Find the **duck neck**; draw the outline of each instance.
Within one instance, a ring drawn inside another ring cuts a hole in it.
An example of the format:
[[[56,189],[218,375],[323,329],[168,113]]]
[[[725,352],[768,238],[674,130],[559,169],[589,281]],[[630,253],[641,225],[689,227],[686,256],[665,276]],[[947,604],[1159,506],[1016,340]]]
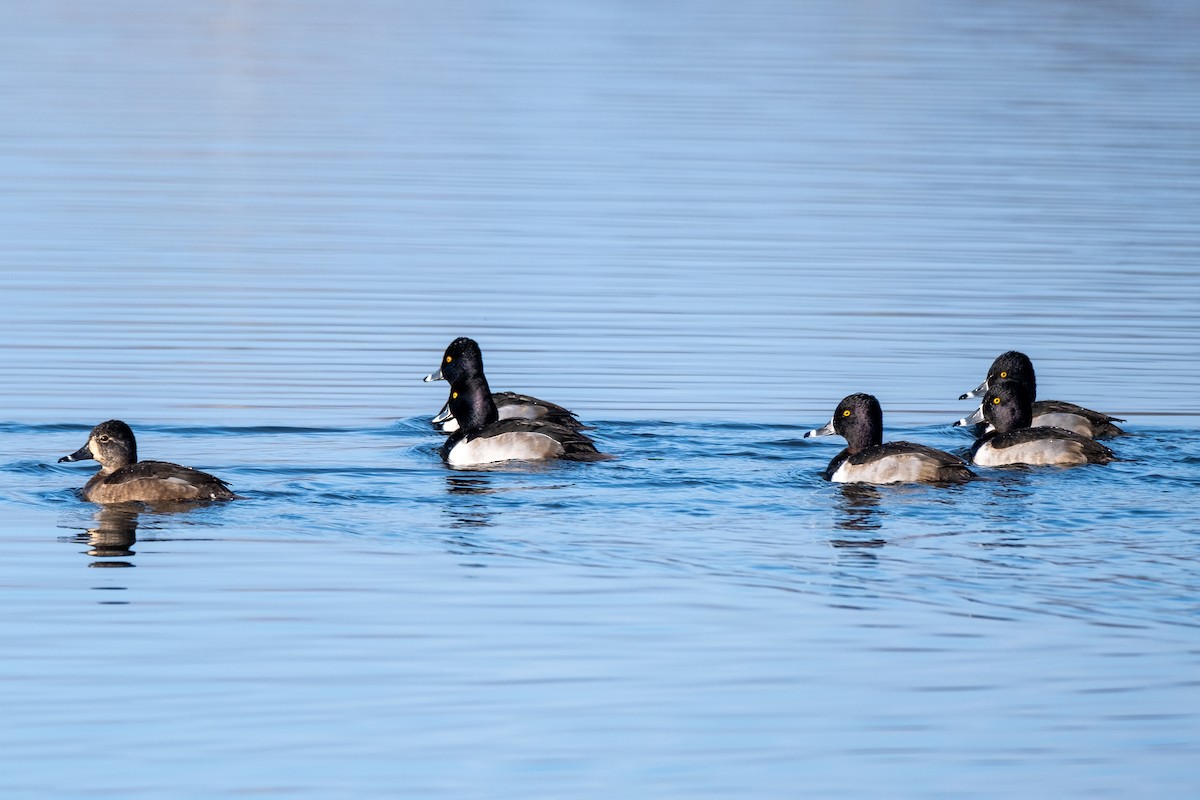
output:
[[[881,425],[871,425],[861,426],[847,432],[846,439],[849,452],[855,454],[882,443],[882,432]]]
[[[486,379],[482,374],[465,378],[461,381],[452,385],[449,403],[451,411],[463,432],[471,432],[476,431],[498,420],[498,412]]]
[[[131,441],[112,444],[106,449],[101,449],[98,457],[93,456],[101,465],[100,474],[107,475],[127,466],[138,463],[136,444]],[[94,448],[93,453],[97,452]]]
[[[992,420],[993,426],[997,432],[1004,433],[1020,429],[1031,427],[1032,417],[1029,405],[1023,404],[1014,404],[1006,408]]]

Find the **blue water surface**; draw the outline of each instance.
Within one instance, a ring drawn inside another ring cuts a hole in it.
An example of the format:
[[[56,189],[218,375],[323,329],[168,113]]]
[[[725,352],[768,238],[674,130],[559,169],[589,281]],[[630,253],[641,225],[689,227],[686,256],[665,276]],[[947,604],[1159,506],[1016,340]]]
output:
[[[7,553],[0,571],[0,796],[55,797],[1195,797],[1200,790],[1200,533],[1196,500],[1200,477],[1200,16],[1191,3],[665,3],[167,3],[55,1],[13,8],[0,32],[0,298],[0,539]],[[981,470],[981,480],[957,487],[843,487],[819,477],[842,441],[801,439],[853,391],[880,397],[888,435],[964,453],[972,441],[951,426],[997,353],[1016,348],[1035,359],[1041,396],[1078,402],[1126,418],[1113,465],[1065,470]],[[493,388],[525,391],[572,407],[613,461],[448,470],[430,424],[447,386],[420,382],[459,334],[481,342]],[[133,425],[142,457],[187,463],[224,477],[245,499],[183,511],[104,509],[76,497],[94,463],[57,464],[109,417]]]

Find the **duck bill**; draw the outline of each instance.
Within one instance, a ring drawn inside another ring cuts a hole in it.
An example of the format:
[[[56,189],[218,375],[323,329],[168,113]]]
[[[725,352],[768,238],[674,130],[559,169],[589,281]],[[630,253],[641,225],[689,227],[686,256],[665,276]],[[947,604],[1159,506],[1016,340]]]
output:
[[[829,423],[820,428],[810,430],[805,433],[802,438],[813,438],[835,434],[834,426],[834,422],[832,419]]]
[[[75,461],[94,459],[88,444],[85,445],[73,453],[69,455],[61,457],[58,461],[58,463],[69,462],[77,462]]]
[[[975,425],[984,422],[983,404],[981,403],[974,413],[967,417],[960,419],[953,423],[953,427],[966,427]]]
[[[443,380],[445,379],[443,374],[440,368],[438,370],[424,377],[423,382],[431,382]]]
[[[447,421],[453,417],[448,402],[437,415],[431,419],[431,423],[437,425]]]
[[[985,379],[978,387],[964,394],[960,395],[959,400],[964,400],[982,397],[986,392],[988,388],[988,381]]]

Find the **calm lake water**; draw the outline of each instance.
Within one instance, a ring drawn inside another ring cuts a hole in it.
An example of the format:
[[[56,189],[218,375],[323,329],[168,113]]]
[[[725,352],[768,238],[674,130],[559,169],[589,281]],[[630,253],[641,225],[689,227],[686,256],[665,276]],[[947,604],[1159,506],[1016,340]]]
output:
[[[1194,3],[430,3],[173,3],[60,1],[10,7],[0,33],[1,437],[0,796],[79,797],[1197,797],[1200,755],[1200,13]],[[991,471],[962,488],[844,489],[819,478],[842,441],[800,439],[852,391],[880,397],[888,436],[964,451],[971,441],[948,424],[972,409],[956,399],[1008,348],[1033,356],[1043,396],[1071,400],[1127,418],[1114,465],[1073,470]],[[442,466],[429,422],[447,388],[420,382],[459,334],[481,342],[493,388],[525,391],[572,407],[612,461],[455,472]],[[115,416],[135,427],[142,457],[186,462],[225,477],[246,500],[177,513],[104,510],[75,496],[96,465],[55,463],[84,443],[90,426]]]

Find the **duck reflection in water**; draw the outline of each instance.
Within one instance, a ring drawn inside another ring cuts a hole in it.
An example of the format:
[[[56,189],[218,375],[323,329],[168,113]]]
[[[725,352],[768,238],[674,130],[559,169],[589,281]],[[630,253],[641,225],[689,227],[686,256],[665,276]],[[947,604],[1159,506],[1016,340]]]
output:
[[[841,516],[834,522],[837,528],[850,531],[875,531],[882,528],[882,519],[886,512],[880,507],[881,493],[876,487],[863,484],[845,484],[840,486],[841,501],[838,506]],[[835,546],[879,546],[885,543],[881,540],[853,540],[847,541],[839,540],[834,542]]]
[[[451,528],[472,528],[487,527],[491,525],[492,513],[481,496],[492,494],[497,491],[487,476],[477,476],[467,477],[449,474],[446,478],[447,484],[447,492],[452,500],[444,512],[452,517]]]
[[[102,506],[95,514],[95,527],[89,528],[86,532],[75,535],[69,540],[89,545],[86,554],[102,561],[89,562],[88,567],[111,568],[135,567],[131,561],[107,560],[126,558],[135,555],[135,551],[131,549],[135,542],[140,508],[134,504]]]
[[[838,551],[837,563],[847,567],[860,567],[873,568],[878,565],[878,551],[887,544],[886,540],[868,534],[881,530],[885,511],[880,507],[881,493],[876,487],[862,484],[846,484],[840,486],[839,516],[834,523],[836,528],[849,532],[853,537],[831,539],[829,544]]]

